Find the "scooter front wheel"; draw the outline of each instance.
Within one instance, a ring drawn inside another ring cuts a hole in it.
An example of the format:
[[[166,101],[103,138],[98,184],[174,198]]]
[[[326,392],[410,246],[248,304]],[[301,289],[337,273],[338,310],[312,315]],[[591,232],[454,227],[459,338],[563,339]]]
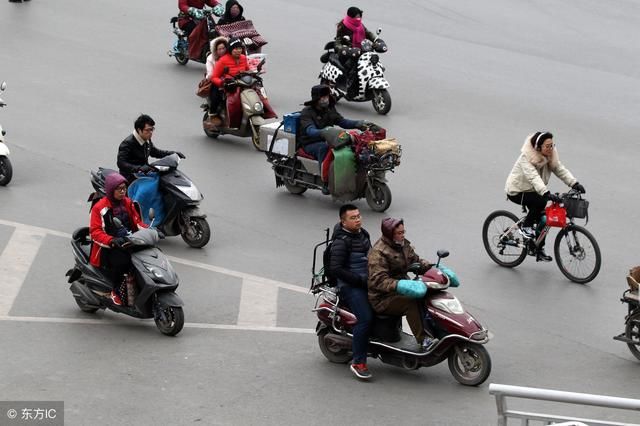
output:
[[[206,218],[200,217],[190,217],[188,222],[181,230],[181,235],[183,239],[190,247],[197,248],[202,248],[208,243],[211,237],[211,230]]]
[[[379,90],[373,90],[373,96],[372,103],[374,108],[378,114],[385,115],[390,111],[392,103],[391,102],[391,97],[389,93],[386,89],[381,89]]]
[[[383,212],[387,210],[391,203],[392,199],[391,191],[386,183],[380,182],[375,182],[372,184],[367,186],[365,190],[365,195],[367,203],[372,210],[378,212]]]
[[[167,306],[163,305],[159,305],[155,308],[159,311],[154,319],[158,330],[162,333],[169,336],[175,336],[181,331],[184,325],[184,316],[183,309],[180,307]]]
[[[329,330],[324,330],[318,334],[318,342],[320,349],[322,353],[330,362],[335,363],[346,364],[352,359],[352,355],[350,351],[335,344],[333,344],[324,337],[329,334]]]
[[[448,359],[448,365],[451,372],[454,377],[459,383],[469,386],[476,386],[481,384],[489,377],[491,370],[491,360],[488,352],[482,345],[464,342],[453,347]]]
[[[9,158],[5,156],[0,156],[0,186],[5,186],[11,181],[12,177],[12,165]]]

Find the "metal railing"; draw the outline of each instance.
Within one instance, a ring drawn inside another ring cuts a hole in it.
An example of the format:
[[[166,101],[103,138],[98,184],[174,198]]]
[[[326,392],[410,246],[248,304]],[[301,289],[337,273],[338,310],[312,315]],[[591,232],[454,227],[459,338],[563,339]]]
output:
[[[556,402],[570,404],[585,405],[617,409],[640,411],[640,400],[634,399],[554,390],[498,384],[490,384],[489,393],[495,396],[498,414],[498,426],[507,426],[508,419],[520,419],[523,426],[528,426],[530,421],[536,421],[551,424],[563,422],[581,422],[589,425],[614,426],[640,426],[640,424],[581,418],[549,414],[511,410],[507,408],[506,397]]]

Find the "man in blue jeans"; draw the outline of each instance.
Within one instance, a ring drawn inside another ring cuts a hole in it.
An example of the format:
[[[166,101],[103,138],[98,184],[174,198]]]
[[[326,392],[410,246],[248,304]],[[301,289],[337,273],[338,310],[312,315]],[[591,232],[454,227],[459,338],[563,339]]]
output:
[[[334,227],[329,262],[329,270],[336,279],[340,296],[357,318],[357,323],[353,330],[352,350],[353,354],[353,360],[350,369],[356,377],[366,380],[372,377],[367,367],[367,350],[370,327],[373,319],[373,312],[368,300],[367,280],[368,272],[367,256],[371,246],[370,238],[368,232],[362,228],[362,219],[358,208],[350,203],[341,207],[339,212],[340,222]]]

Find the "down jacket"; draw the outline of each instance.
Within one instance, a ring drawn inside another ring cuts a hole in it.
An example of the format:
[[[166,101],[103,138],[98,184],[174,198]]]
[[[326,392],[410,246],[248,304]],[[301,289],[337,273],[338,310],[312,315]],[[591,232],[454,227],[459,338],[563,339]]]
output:
[[[550,157],[546,157],[532,146],[531,139],[534,134],[528,136],[521,150],[521,154],[515,163],[506,181],[505,190],[508,195],[514,195],[524,192],[536,192],[542,196],[548,191],[547,186],[552,172],[567,185],[571,188],[577,181],[567,168],[560,162],[557,150],[554,148]]]

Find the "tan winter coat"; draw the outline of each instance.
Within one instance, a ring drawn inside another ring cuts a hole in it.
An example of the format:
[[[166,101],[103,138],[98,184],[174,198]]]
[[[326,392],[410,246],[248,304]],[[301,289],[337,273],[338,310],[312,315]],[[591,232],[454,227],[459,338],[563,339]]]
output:
[[[389,296],[397,295],[396,288],[398,280],[403,279],[407,279],[407,267],[413,263],[419,262],[426,266],[431,263],[420,258],[415,252],[409,241],[405,239],[402,247],[395,245],[389,238],[382,236],[375,244],[369,254],[368,259],[368,273],[369,277],[368,286],[368,294],[369,300],[373,308],[377,312],[384,312],[388,305]]]
[[[545,157],[541,152],[536,150],[531,144],[531,139],[534,134],[528,136],[521,150],[521,154],[514,165],[512,170],[507,179],[505,189],[508,195],[515,195],[522,192],[536,192],[542,196],[548,191],[547,186],[552,172],[568,186],[573,186],[577,181],[567,168],[560,162],[557,150],[554,148],[550,157]]]

